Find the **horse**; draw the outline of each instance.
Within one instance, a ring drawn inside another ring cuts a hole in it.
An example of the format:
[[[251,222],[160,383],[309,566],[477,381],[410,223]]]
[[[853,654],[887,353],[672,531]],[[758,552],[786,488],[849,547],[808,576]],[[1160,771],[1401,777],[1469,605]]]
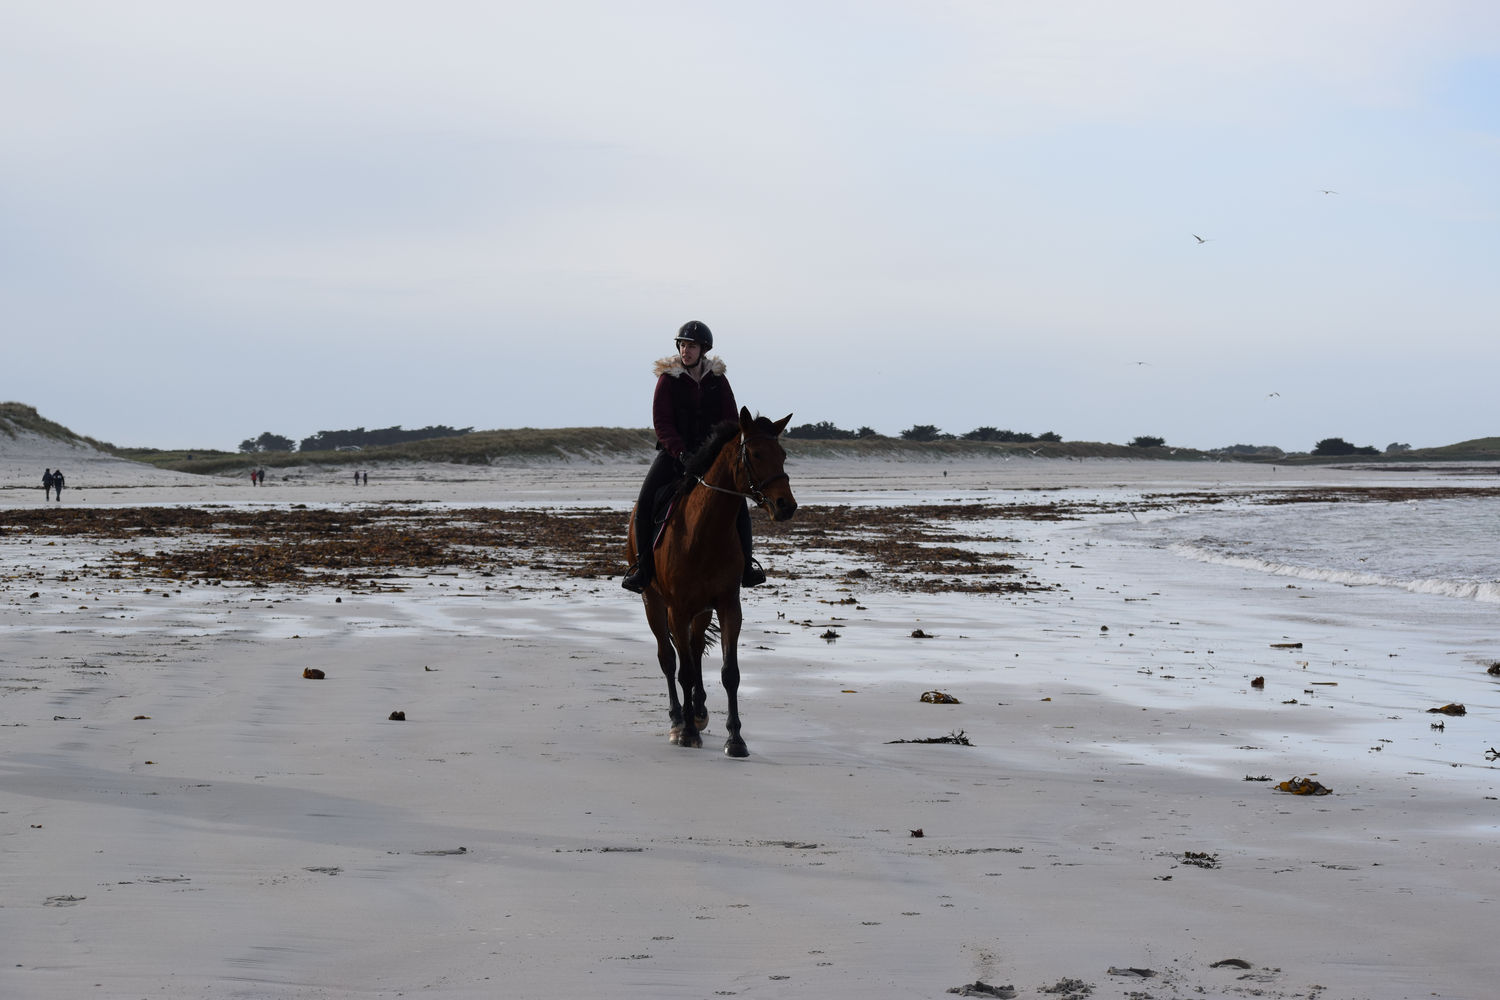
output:
[[[775,422],[741,408],[737,422],[728,419],[715,426],[706,442],[684,460],[685,474],[654,550],[655,575],[642,595],[647,621],[657,641],[657,658],[668,685],[671,744],[699,749],[708,720],[701,657],[710,639],[710,625],[716,614],[723,661],[721,680],[727,700],[727,737],[724,749],[729,757],[744,758],[750,753],[742,737],[737,698],[740,677],[736,648],[743,618],[739,590],[745,563],[736,526],[740,505],[748,498],[778,521],[790,519],[798,509],[784,466],[786,454],[778,439],[792,415]],[[632,514],[626,553],[628,562],[634,565],[639,546],[652,541],[636,539]]]

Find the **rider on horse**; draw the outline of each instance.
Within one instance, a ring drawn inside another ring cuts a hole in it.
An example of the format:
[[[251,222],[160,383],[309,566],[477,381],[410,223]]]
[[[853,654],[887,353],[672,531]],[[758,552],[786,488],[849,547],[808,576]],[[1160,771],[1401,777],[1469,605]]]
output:
[[[738,419],[738,410],[730,384],[724,374],[726,367],[722,359],[706,355],[713,345],[712,333],[706,324],[695,320],[682,325],[675,339],[678,354],[655,361],[656,386],[653,401],[653,421],[657,439],[657,454],[646,477],[635,508],[636,564],[621,582],[624,588],[640,594],[651,582],[654,572],[653,548],[655,496],[664,485],[680,480],[684,472],[681,460],[704,442],[719,421]],[[748,506],[742,503],[737,523],[745,568],[741,586],[751,587],[766,581],[765,573],[750,559],[752,546]]]

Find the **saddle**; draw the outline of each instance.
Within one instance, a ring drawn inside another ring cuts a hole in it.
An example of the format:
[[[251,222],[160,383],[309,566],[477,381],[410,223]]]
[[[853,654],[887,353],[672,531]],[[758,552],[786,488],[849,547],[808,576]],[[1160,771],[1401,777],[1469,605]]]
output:
[[[656,492],[653,499],[649,521],[654,527],[651,546],[652,550],[659,546],[664,533],[664,527],[674,510],[680,494],[680,480],[662,485]]]

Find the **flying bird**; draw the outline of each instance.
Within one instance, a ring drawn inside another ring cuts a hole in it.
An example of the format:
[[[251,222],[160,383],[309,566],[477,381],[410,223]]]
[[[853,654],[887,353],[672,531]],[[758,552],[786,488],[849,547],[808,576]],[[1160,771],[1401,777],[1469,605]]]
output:
[[[1192,234],[1195,239],[1199,244],[1203,244],[1207,242],[1212,238],[1206,239],[1196,234]]]
[[[1339,193],[1335,190],[1327,189],[1321,189],[1321,193],[1328,195],[1335,195]]]
[[[1266,398],[1276,397],[1280,397],[1280,392],[1270,392]]]

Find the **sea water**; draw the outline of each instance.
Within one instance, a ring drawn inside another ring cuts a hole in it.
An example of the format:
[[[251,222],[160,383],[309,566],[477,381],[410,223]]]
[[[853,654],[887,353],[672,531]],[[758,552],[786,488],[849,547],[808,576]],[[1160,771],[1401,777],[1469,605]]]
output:
[[[1134,526],[1120,526],[1120,535],[1136,542],[1159,546],[1185,558],[1302,579],[1400,590],[1500,605],[1500,498],[1430,499],[1426,500],[1269,504],[1248,500],[1226,507],[1201,508]]]

